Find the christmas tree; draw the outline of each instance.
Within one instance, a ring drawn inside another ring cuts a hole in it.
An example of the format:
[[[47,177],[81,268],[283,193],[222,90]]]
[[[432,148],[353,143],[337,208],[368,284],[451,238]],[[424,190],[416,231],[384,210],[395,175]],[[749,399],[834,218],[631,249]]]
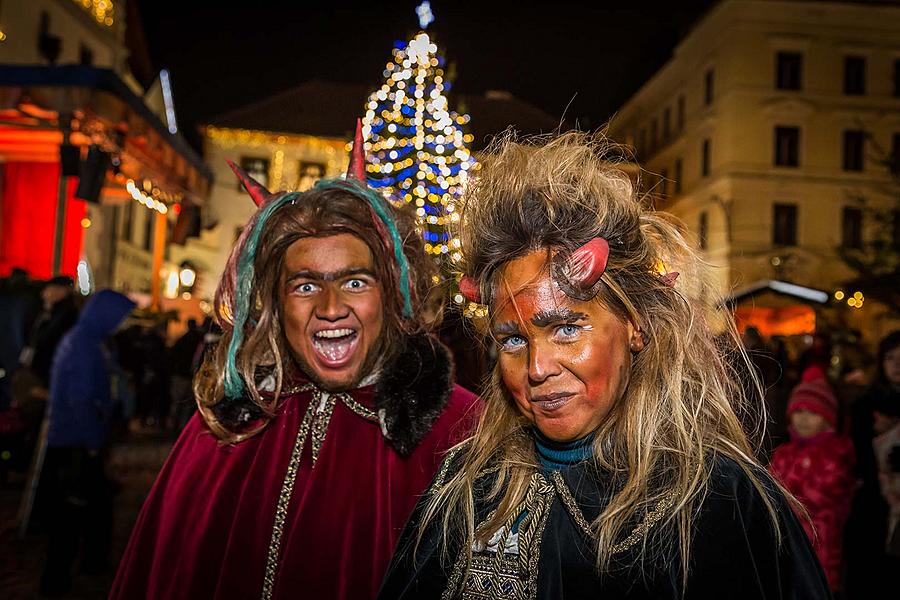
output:
[[[473,138],[462,130],[470,118],[450,110],[446,94],[451,85],[445,79],[443,58],[437,55],[437,47],[424,30],[431,18],[426,2],[417,9],[423,29],[409,43],[398,42],[393,51],[393,58],[384,71],[385,83],[368,97],[363,127],[368,159],[367,176],[369,183],[394,202],[414,203],[420,220],[426,251],[440,258],[458,260],[459,243],[448,230],[449,225],[458,220],[456,202],[475,163],[467,147]]]

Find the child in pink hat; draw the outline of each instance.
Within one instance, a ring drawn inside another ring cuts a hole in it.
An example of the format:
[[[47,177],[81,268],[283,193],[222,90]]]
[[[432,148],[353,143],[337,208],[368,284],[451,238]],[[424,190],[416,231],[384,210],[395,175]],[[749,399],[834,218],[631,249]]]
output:
[[[793,389],[787,410],[791,440],[776,448],[769,470],[800,502],[808,513],[809,519],[800,518],[825,571],[832,590],[840,590],[841,556],[843,533],[856,485],[853,473],[855,457],[852,442],[835,431],[837,419],[837,400],[829,384],[823,378],[802,382]]]

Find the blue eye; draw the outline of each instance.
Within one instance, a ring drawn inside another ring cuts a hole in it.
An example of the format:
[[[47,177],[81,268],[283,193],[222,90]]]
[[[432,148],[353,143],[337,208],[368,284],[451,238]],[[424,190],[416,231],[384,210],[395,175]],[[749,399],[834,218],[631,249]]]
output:
[[[507,337],[500,340],[500,345],[502,349],[508,351],[515,350],[527,344],[525,338],[519,335],[511,335]]]
[[[569,338],[575,338],[580,334],[582,327],[572,324],[566,324],[558,327],[557,332],[560,337],[564,339]]]

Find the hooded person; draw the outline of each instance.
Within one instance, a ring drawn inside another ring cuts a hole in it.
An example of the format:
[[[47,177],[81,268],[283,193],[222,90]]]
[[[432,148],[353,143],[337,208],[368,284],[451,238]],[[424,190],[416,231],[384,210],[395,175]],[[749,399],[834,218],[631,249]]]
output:
[[[112,490],[105,474],[104,454],[115,410],[112,388],[112,374],[117,367],[103,344],[135,307],[135,303],[125,296],[112,290],[100,290],[89,300],[74,326],[63,337],[54,355],[50,378],[47,448],[43,478],[51,523],[48,553],[41,584],[42,594],[52,596],[63,594],[70,585],[70,570],[83,538],[82,571],[99,572],[105,567],[108,556],[112,523]]]
[[[308,192],[272,194],[233,166],[259,207],[235,246],[216,293],[215,316],[224,333],[194,379],[198,410],[176,443],[139,516],[111,592],[111,598],[290,598],[362,599],[375,597],[397,538],[416,501],[434,475],[445,451],[465,436],[477,398],[454,384],[450,353],[429,332],[441,310],[434,300],[434,263],[427,258],[411,213],[394,207],[364,182],[361,132],[358,128],[347,179],[322,179]]]
[[[733,321],[715,313],[715,296],[698,257],[672,222],[640,205],[629,177],[601,158],[602,142],[574,132],[543,143],[521,144],[506,138],[486,153],[478,178],[466,189],[460,220],[462,295],[488,308],[487,330],[498,356],[475,433],[449,453],[431,487],[419,502],[399,543],[379,596],[384,599],[628,599],[703,598],[758,599],[831,597],[827,583],[788,497],[754,459],[754,448],[741,424],[764,407],[760,386],[737,382],[731,351],[745,360]],[[717,322],[729,334],[717,339],[712,327]]]

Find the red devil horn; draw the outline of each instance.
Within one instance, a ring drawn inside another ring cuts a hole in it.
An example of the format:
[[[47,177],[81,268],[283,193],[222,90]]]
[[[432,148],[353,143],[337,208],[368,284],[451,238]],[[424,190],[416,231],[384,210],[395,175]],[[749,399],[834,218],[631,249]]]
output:
[[[609,243],[603,238],[599,237],[593,239],[573,252],[568,260],[569,276],[570,280],[583,289],[591,288],[600,278],[606,269],[609,254]]]
[[[680,274],[679,272],[671,272],[659,276],[660,281],[665,285],[670,287],[674,287],[676,281]]]
[[[225,160],[241,182],[244,187],[250,195],[257,207],[261,206],[274,196],[269,190],[250,176],[247,172],[230,160]]]
[[[357,119],[356,130],[353,145],[350,156],[350,160],[347,175],[348,179],[354,179],[364,183],[366,181],[365,168],[365,153],[361,119]]]
[[[459,289],[462,295],[470,302],[481,303],[479,287],[475,279],[469,276],[463,276],[459,283]]]

